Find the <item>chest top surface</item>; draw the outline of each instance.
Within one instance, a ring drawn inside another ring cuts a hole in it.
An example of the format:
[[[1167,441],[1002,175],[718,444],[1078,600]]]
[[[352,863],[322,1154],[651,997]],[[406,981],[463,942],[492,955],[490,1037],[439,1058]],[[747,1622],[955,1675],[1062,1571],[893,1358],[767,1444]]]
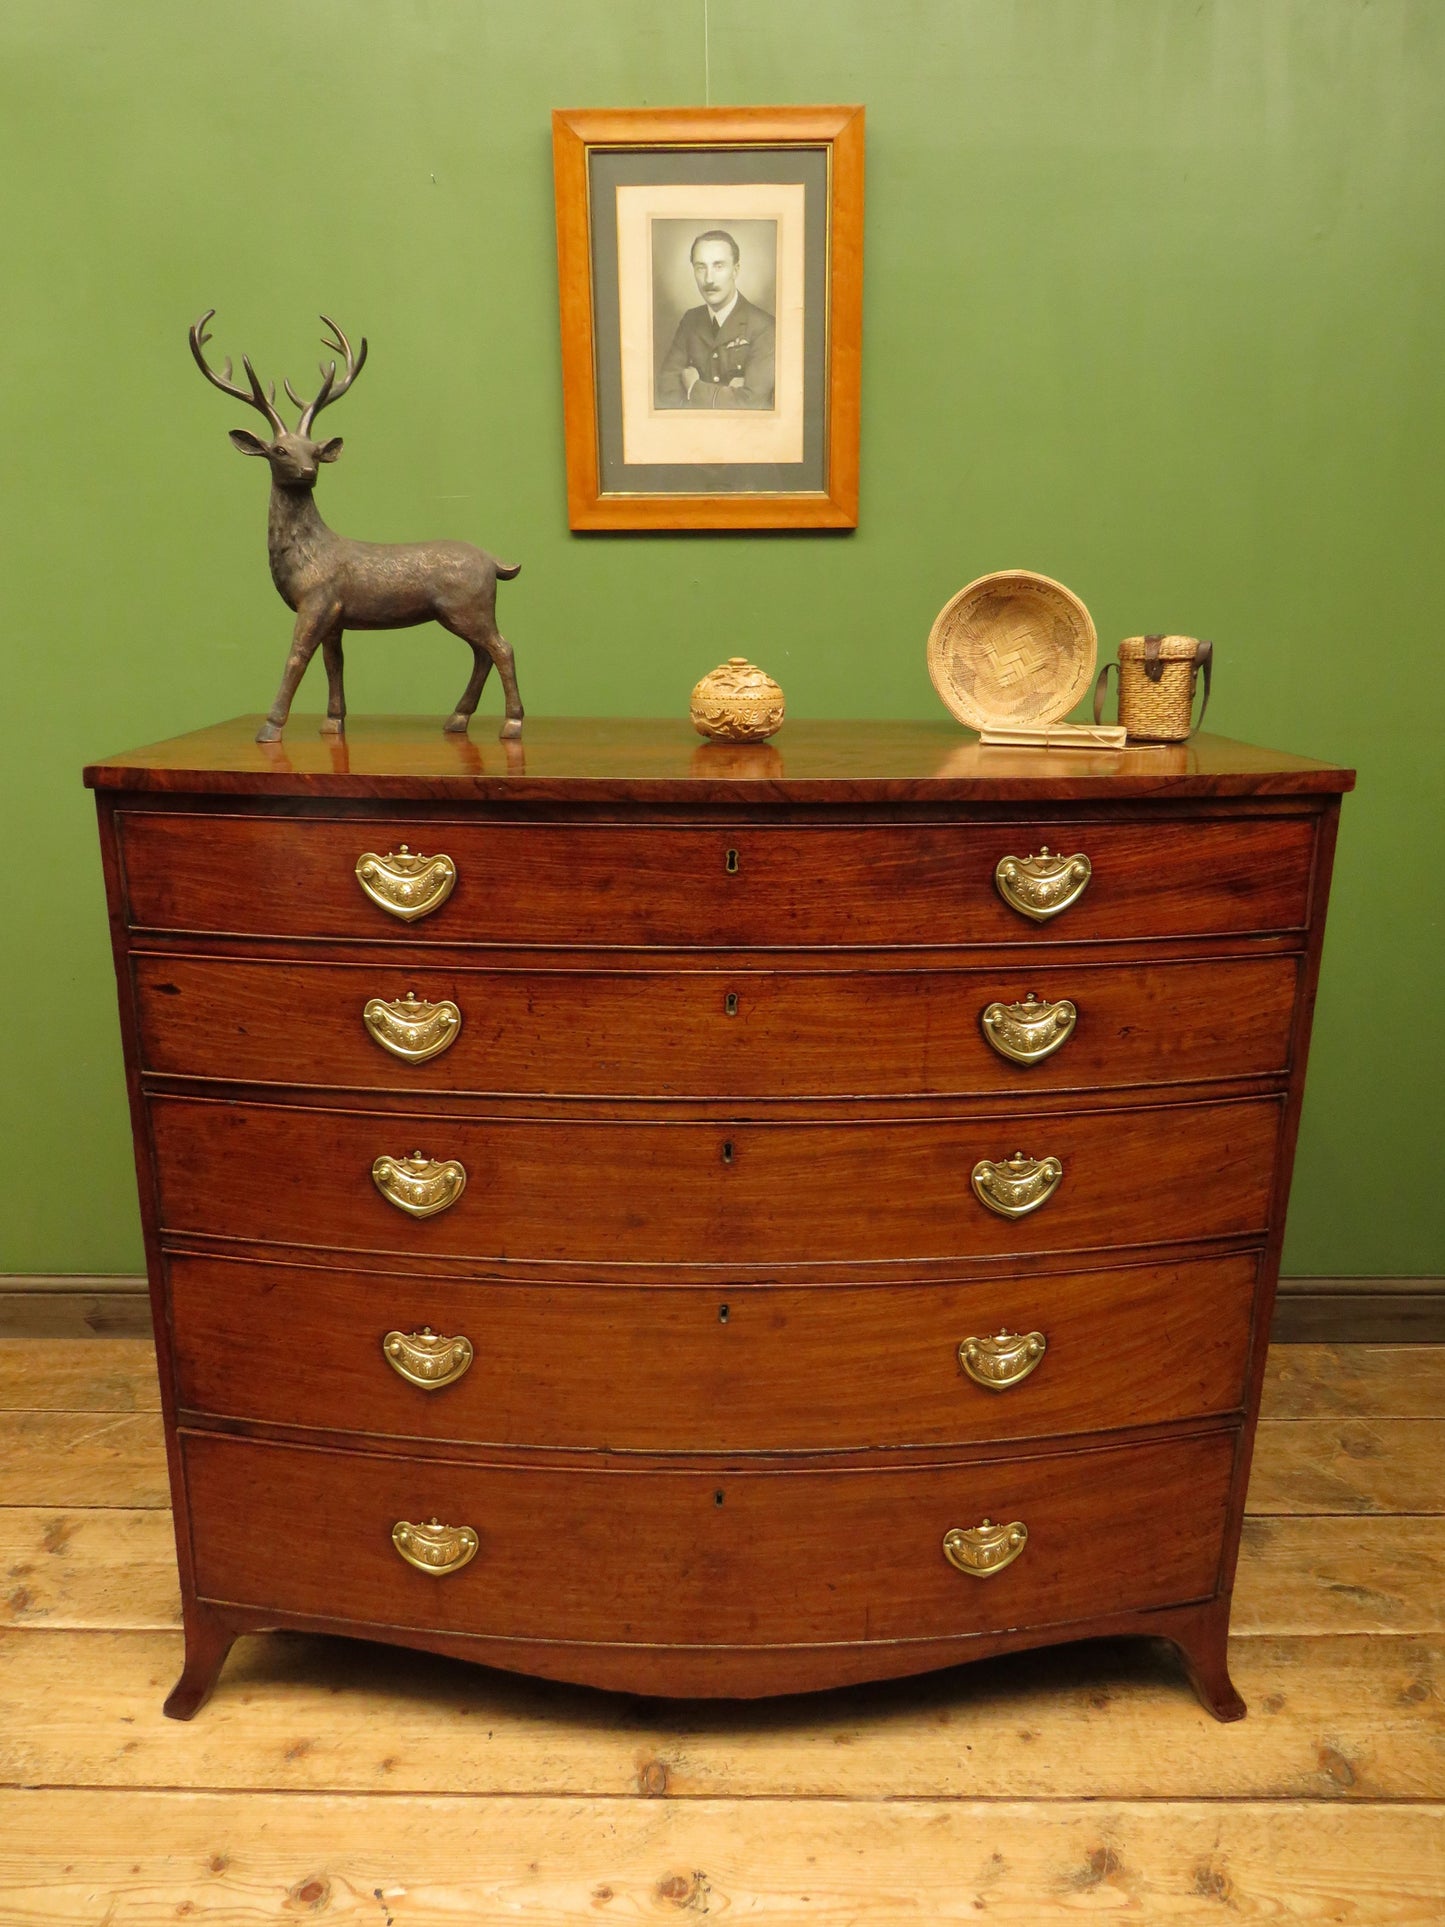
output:
[[[1353,788],[1353,770],[1204,733],[1183,744],[1103,752],[988,748],[950,722],[792,721],[775,741],[754,745],[703,743],[684,720],[529,718],[524,742],[505,743],[444,734],[436,720],[410,717],[352,717],[342,738],[320,734],[320,717],[295,717],[279,744],[255,743],[260,716],[243,716],[88,765],[84,781],[97,790],[203,795],[553,803],[768,804],[1006,803],[1328,795]]]

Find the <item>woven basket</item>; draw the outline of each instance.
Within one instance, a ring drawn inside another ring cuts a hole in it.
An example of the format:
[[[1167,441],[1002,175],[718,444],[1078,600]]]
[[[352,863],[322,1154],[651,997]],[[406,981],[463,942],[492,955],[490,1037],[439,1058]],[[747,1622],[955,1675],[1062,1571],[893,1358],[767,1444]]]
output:
[[[1052,579],[1028,570],[1005,570],[980,577],[958,592],[941,610],[932,627],[927,648],[928,670],[938,695],[955,718],[972,728],[1043,725],[1060,721],[1089,689],[1097,654],[1096,630],[1086,607],[1070,590]]]
[[[1119,720],[1130,738],[1148,742],[1170,742],[1187,740],[1195,726],[1192,719],[1197,670],[1203,669],[1204,699],[1198,716],[1201,727],[1209,697],[1212,662],[1212,642],[1189,637],[1152,635],[1126,638],[1119,645],[1117,664],[1107,664],[1095,682],[1094,717],[1101,722],[1109,670],[1117,667],[1119,682]]]

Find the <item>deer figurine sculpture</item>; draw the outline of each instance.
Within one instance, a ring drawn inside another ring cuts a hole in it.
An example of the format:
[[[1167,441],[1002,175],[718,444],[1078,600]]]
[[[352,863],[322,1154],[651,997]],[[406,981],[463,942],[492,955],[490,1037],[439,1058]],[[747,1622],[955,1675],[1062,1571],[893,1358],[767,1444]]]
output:
[[[472,647],[474,668],[445,730],[465,733],[494,662],[506,693],[502,740],[520,738],[524,721],[511,650],[495,623],[496,582],[515,578],[521,565],[504,566],[483,550],[462,541],[377,545],[341,537],[325,525],[312,494],[321,464],[336,461],[343,447],[341,438],[314,440],[311,433],[318,414],[348,391],[366,361],[367,341],[354,353],[344,332],[324,314],[324,346],[345,359],[340,377],[335,360],[320,365],[321,386],[312,400],[303,402],[286,380],[285,393],[302,414],[293,433],[277,411],[274,381],[265,390],[247,356],[242,361],[250,392],[232,381],[229,356],[218,375],[203,355],[212,308],[189,329],[190,349],[204,377],[224,393],[260,411],[271,430],[269,441],[241,428],[230,431],[230,441],[242,454],[266,458],[271,470],[268,551],[273,582],[297,620],[277,697],[255,740],[279,741],[298,685],[317,648],[321,648],[328,681],[327,733],[344,732],[343,632],[406,627],[434,619]]]

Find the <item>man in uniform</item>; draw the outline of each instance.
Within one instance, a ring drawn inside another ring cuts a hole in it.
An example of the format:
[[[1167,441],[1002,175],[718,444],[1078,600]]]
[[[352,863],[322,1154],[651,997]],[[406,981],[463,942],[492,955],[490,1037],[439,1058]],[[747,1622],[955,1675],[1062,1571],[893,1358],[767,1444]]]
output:
[[[733,236],[719,229],[698,235],[692,246],[690,260],[703,304],[687,311],[680,321],[656,381],[658,406],[746,409],[771,409],[774,404],[774,318],[737,292],[740,251]]]

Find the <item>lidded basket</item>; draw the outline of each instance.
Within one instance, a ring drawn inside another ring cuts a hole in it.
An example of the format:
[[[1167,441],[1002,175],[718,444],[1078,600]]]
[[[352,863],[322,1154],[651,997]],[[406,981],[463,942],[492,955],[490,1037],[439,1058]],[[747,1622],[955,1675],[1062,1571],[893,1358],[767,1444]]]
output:
[[[699,680],[691,692],[690,714],[692,725],[702,736],[725,742],[759,742],[774,734],[784,722],[784,696],[779,684],[744,657],[733,657]]]
[[[1198,669],[1203,669],[1205,699],[1198,718],[1201,727],[1209,696],[1213,643],[1188,636],[1156,635],[1123,638],[1118,648],[1119,720],[1130,738],[1148,742],[1185,741],[1193,731],[1192,711]],[[1095,688],[1095,719],[1100,721],[1109,664],[1101,673]]]

